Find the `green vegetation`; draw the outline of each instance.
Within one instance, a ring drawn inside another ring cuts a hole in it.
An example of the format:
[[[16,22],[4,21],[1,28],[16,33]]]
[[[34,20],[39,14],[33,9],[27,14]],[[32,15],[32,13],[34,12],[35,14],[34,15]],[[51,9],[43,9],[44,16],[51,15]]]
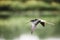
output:
[[[58,16],[54,16],[54,15],[52,16],[51,14],[50,16],[46,15],[45,16],[41,16],[40,17],[38,15],[34,15],[33,12],[32,15],[30,13],[28,13],[25,11],[25,12],[23,12],[22,14],[19,15],[19,14],[17,15],[17,14],[14,15],[9,17],[8,19],[0,19],[0,36],[2,36],[3,35],[4,38],[6,38],[6,39],[11,39],[20,35],[20,34],[25,33],[27,32],[28,33],[28,32],[31,32],[31,29],[30,28],[31,28],[31,24],[26,22],[29,22],[31,19],[34,19],[34,18],[40,18],[45,20],[54,23],[55,25],[53,26],[53,25],[46,24],[46,26],[45,27],[43,27],[41,25],[38,25],[38,26],[35,31],[34,34],[37,34],[40,38],[45,38],[45,37],[56,36],[56,35],[59,36],[60,34],[59,34],[60,32],[58,30],[60,30],[59,27],[60,25],[59,26],[60,18],[59,18],[60,16],[59,15]],[[24,13],[26,14],[24,15]],[[48,12],[48,11],[45,11]],[[10,12],[7,12],[10,13]],[[29,16],[29,15],[31,15]],[[13,12],[12,12],[13,13]],[[26,12],[26,13],[25,13]],[[45,12],[44,12],[45,13]],[[27,14],[26,13],[27,13]],[[37,14],[37,13],[36,13]],[[27,15],[27,16],[26,16]],[[34,16],[33,15],[34,15]],[[26,23],[27,23],[27,24]]]
[[[51,2],[50,4],[46,2],[42,1],[28,1],[24,2],[18,1],[0,1],[0,6],[9,6],[14,9],[18,10],[22,10],[31,9],[38,9],[45,8],[48,9],[46,8],[53,10],[51,9],[60,10],[60,4],[55,2]]]

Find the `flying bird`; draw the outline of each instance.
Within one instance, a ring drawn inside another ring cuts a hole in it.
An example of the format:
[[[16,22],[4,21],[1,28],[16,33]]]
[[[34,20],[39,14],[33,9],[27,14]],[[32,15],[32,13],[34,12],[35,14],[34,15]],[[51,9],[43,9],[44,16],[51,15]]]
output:
[[[34,20],[30,20],[32,26],[31,30],[31,34],[32,34],[39,23],[40,23],[44,28],[46,23],[53,25],[55,24],[48,22],[44,21],[46,20],[38,19],[32,19]]]

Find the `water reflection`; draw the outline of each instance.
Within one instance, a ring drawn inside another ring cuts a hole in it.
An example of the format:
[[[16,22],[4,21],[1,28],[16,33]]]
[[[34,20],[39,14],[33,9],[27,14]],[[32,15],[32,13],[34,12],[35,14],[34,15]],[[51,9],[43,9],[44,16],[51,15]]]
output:
[[[0,38],[0,40],[6,40],[4,38]]]
[[[50,38],[43,39],[46,40],[60,40],[60,38],[52,37]]]
[[[12,40],[60,40],[60,38],[58,37],[50,37],[42,39],[40,38],[35,34],[21,34],[20,36]]]
[[[15,40],[40,40],[38,36],[37,35],[25,34],[21,34],[19,37],[14,39]]]

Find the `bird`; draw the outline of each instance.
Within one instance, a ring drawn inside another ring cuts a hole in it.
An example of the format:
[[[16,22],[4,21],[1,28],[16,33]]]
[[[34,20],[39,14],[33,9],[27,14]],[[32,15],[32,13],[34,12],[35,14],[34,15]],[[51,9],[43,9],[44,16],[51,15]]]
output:
[[[53,25],[55,24],[48,22],[44,21],[46,20],[40,19],[32,19],[34,20],[30,20],[32,26],[31,27],[31,34],[32,34],[39,23],[40,23],[44,28],[46,23]]]

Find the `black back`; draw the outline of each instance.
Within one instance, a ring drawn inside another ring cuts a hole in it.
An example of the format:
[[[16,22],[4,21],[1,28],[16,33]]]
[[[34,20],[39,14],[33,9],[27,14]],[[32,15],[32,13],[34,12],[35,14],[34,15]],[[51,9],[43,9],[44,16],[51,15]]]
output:
[[[31,20],[31,22],[36,22],[35,24],[37,26],[40,23],[43,27],[45,26],[45,22],[41,22],[41,20],[35,19],[34,20]],[[37,21],[37,22],[36,21]]]

